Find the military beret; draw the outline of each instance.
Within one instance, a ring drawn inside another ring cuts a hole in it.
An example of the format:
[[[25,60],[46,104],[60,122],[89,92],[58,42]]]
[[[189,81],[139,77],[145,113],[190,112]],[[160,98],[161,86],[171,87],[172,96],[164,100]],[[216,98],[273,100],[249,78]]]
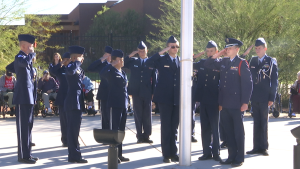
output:
[[[217,48],[218,47],[216,43],[217,42],[215,42],[211,40],[212,41],[209,41],[206,47],[207,48],[212,48],[216,47]]]
[[[225,48],[232,47],[233,46],[237,46],[241,47],[243,44],[244,43],[236,39],[232,38],[226,38],[225,40],[226,44]]]
[[[265,39],[263,38],[258,38],[255,42],[255,46],[265,45],[266,43]]]
[[[31,35],[27,34],[19,34],[18,37],[19,41],[25,41],[29,43],[34,44],[35,40],[35,37]]]
[[[113,48],[109,46],[106,46],[105,49],[105,53],[107,53],[111,54],[113,50]]]
[[[138,49],[143,49],[147,48],[147,47],[143,41],[141,41],[138,46]]]
[[[49,74],[48,70],[44,70],[43,72],[43,76],[45,74]]]
[[[64,53],[62,58],[70,58],[70,54],[71,53],[68,52]]]
[[[69,53],[72,54],[84,54],[85,50],[85,48],[80,46],[69,46]]]
[[[116,49],[117,50],[113,50],[111,54],[111,56],[120,57],[120,58],[124,57],[124,54],[122,50]]]
[[[179,41],[173,36],[174,35],[170,36],[167,42],[168,43],[177,43]]]

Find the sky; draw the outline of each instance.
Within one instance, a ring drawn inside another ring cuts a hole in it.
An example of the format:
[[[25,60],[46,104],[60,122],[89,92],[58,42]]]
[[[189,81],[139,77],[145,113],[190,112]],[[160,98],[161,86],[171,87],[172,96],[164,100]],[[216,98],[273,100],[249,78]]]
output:
[[[27,6],[28,4],[28,6],[27,10],[25,14],[68,14],[80,3],[104,3],[108,0],[28,0]],[[12,25],[22,25],[24,24],[24,20],[20,21],[17,21],[10,24]],[[7,1],[11,1],[9,0],[4,0]]]

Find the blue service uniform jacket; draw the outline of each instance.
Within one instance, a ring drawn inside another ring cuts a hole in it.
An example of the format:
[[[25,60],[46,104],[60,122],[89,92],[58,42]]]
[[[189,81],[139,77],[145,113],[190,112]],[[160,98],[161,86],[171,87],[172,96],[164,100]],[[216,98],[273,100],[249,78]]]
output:
[[[213,105],[217,105],[218,104],[219,86],[220,75],[220,71],[216,69],[209,69],[205,67],[204,63],[205,63],[207,59],[202,59],[198,62],[193,64],[193,68],[197,73],[197,83],[195,91],[195,99],[196,101],[201,103]]]
[[[154,96],[153,101],[159,103],[169,104],[174,105],[179,105],[180,83],[180,64],[178,64],[178,67],[173,66],[172,60],[170,58],[169,54],[165,54],[164,56],[160,56],[158,52],[151,57],[147,59],[151,62],[148,62],[153,64],[153,67],[157,69],[158,70],[158,74],[157,83],[154,92]]]
[[[128,102],[127,85],[128,82],[126,74],[122,69],[122,73],[110,64],[108,64],[108,65],[104,67],[100,73],[100,75],[101,79],[105,79],[108,83],[109,88],[108,92],[107,105],[109,108],[112,107],[116,107],[126,109],[127,107]]]
[[[14,91],[13,104],[35,104],[36,98],[34,93],[36,91],[34,83],[34,70],[32,66],[32,60],[33,56],[32,54],[26,55],[24,52],[20,51],[15,57],[15,59],[13,63],[14,67],[14,71],[18,79],[15,86]]]
[[[67,80],[68,86],[68,91],[66,97],[64,101],[64,105],[65,111],[72,110],[81,110],[82,112],[85,111],[84,100],[84,94],[82,88],[82,80],[84,75],[84,71],[83,70],[80,66],[81,66],[81,62],[77,61],[73,62],[70,62],[66,68],[65,71],[65,75]]]
[[[219,103],[223,108],[236,109],[240,109],[243,104],[248,104],[251,96],[252,90],[252,79],[248,64],[246,61],[238,56],[237,56],[230,62],[230,58],[216,59],[216,60],[208,58],[204,64],[208,69],[220,70],[220,74],[219,95]],[[241,65],[239,69],[240,62]],[[240,69],[240,74],[239,72]]]
[[[276,92],[278,84],[278,74],[277,65],[276,61],[272,58],[266,55],[261,63],[259,63],[258,57],[252,57],[249,62],[250,70],[252,75],[253,83],[253,90],[251,98],[251,101],[265,102],[270,101],[274,102],[276,94]]]
[[[106,79],[101,78],[101,75],[100,77],[101,81],[99,86],[96,98],[98,100],[107,100],[108,96],[108,81],[107,83]],[[102,62],[100,59],[95,61],[88,67],[88,71],[92,72],[96,72],[100,74],[101,70],[110,63],[107,62],[107,61]]]
[[[138,96],[147,100],[151,100],[152,98],[152,94],[154,94],[154,90],[156,81],[156,69],[152,68],[153,64],[148,62],[148,58],[144,64],[146,66],[142,67],[140,58],[136,58],[132,57],[130,59],[128,55],[124,60],[124,67],[130,69],[131,73],[128,86],[128,94]]]
[[[66,67],[60,63],[58,63],[58,64],[49,68],[49,72],[57,77],[60,83],[60,84],[57,95],[55,102],[56,105],[60,106],[64,106],[64,101],[66,97],[68,90],[68,84],[65,73],[66,71]]]

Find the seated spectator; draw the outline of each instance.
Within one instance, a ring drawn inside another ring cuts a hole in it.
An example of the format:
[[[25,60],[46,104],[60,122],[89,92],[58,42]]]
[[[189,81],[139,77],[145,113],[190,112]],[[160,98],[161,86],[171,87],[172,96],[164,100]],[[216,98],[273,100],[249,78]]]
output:
[[[83,91],[85,94],[85,98],[88,102],[88,114],[96,114],[96,112],[93,107],[94,99],[93,100],[94,94],[93,95],[94,86],[92,82],[89,77],[85,76],[83,78],[82,84],[83,82]]]
[[[14,113],[14,106],[16,106],[12,104],[13,94],[14,87],[16,83],[16,79],[12,74],[11,72],[7,71],[6,70],[6,74],[1,77],[0,80],[0,90],[2,94],[2,96],[0,97],[7,96],[8,96],[8,105],[11,111],[11,115],[15,114]]]
[[[41,90],[42,94],[42,98],[46,109],[48,114],[52,114],[52,111],[50,107],[49,98],[54,98],[55,100],[57,95],[56,91],[57,91],[59,87],[57,83],[54,78],[50,76],[48,71],[46,69],[43,73],[43,77],[41,78],[40,79],[38,83],[38,89]]]
[[[291,95],[292,93],[291,99],[293,103],[293,111],[292,116],[294,116],[295,117],[297,112],[298,114],[300,111],[300,92],[299,88],[300,84],[300,70],[297,74],[297,79],[291,87]]]

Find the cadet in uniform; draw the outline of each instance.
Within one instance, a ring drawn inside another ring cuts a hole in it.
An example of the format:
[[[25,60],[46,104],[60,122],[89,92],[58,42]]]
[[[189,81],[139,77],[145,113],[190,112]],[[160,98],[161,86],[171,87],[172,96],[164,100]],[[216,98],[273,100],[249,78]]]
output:
[[[138,50],[133,52],[128,56],[124,60],[124,67],[131,70],[131,74],[128,87],[128,94],[132,96],[133,101],[134,115],[137,134],[137,143],[154,143],[149,138],[152,132],[152,102],[152,98],[155,86],[156,80],[156,70],[148,64],[147,47],[142,40],[138,46]],[[132,57],[137,53],[139,54],[139,58]]]
[[[156,87],[154,92],[154,96],[153,101],[158,104],[160,113],[161,125],[161,143],[163,158],[163,162],[170,163],[170,160],[174,162],[180,161],[177,153],[178,149],[176,145],[177,131],[179,123],[179,103],[180,81],[180,66],[179,57],[177,56],[179,45],[179,43],[175,37],[171,36],[167,42],[167,47],[158,53],[157,53],[147,60],[153,62],[153,66],[158,70],[158,77]],[[162,56],[159,56],[167,52],[168,50],[168,53]]]
[[[61,137],[62,145],[63,147],[67,147],[67,117],[66,113],[64,109],[64,101],[67,94],[68,89],[68,85],[65,74],[66,68],[70,61],[70,54],[71,53],[67,52],[63,55],[63,60],[56,65],[53,66],[49,68],[50,73],[54,75],[59,80],[60,84],[55,102],[56,103],[54,104],[59,106],[59,112],[61,131]]]
[[[32,157],[31,152],[31,133],[33,125],[33,109],[36,99],[36,94],[35,96],[36,89],[34,85],[34,71],[32,65],[32,61],[34,49],[33,45],[36,39],[31,35],[25,34],[21,34],[18,36],[20,48],[20,52],[15,56],[14,65],[14,70],[18,79],[15,86],[14,91],[13,102],[16,106],[16,120],[18,140],[18,161],[22,163],[27,163],[34,164],[39,159]]]
[[[217,54],[215,54],[212,58],[208,58],[205,63],[205,67],[212,69],[220,70],[219,100],[219,105],[222,107],[221,118],[225,131],[228,148],[228,159],[225,161],[220,161],[221,164],[231,164],[234,168],[242,165],[244,161],[244,145],[245,139],[244,132],[243,119],[244,113],[248,108],[248,103],[250,99],[252,91],[252,80],[250,71],[247,62],[239,57],[238,54],[240,47],[244,44],[240,41],[232,38],[226,38],[225,42],[227,44],[223,50]],[[225,50],[228,57],[221,60],[214,60],[220,55],[224,54]]]
[[[99,86],[96,99],[99,101],[101,101],[101,105],[102,129],[109,129],[109,112],[105,112],[108,110],[106,106],[107,106],[108,90],[108,82],[104,79],[101,78],[101,82]],[[111,62],[111,53],[113,50],[113,48],[109,46],[106,46],[104,50],[105,50],[105,52],[103,56],[98,60],[94,61],[88,68],[88,71],[92,72],[96,72],[100,74],[101,70]]]
[[[78,140],[82,116],[82,112],[86,111],[85,110],[84,101],[84,94],[82,88],[82,81],[84,74],[84,70],[80,67],[84,59],[83,55],[85,50],[83,47],[77,46],[69,46],[69,50],[71,61],[68,65],[65,70],[65,76],[67,80],[68,85],[68,89],[66,97],[64,101],[64,108],[66,112],[67,116],[67,134],[68,156],[68,161],[74,163],[87,163],[88,161],[82,158]]]
[[[251,58],[249,62],[251,72],[253,80],[253,90],[251,98],[251,102],[253,113],[252,112],[254,122],[253,131],[253,150],[247,152],[247,154],[262,154],[266,156],[270,155],[267,150],[268,150],[268,124],[269,116],[268,114],[269,108],[273,103],[275,99],[277,86],[278,86],[278,78],[277,65],[276,60],[266,54],[267,46],[266,42],[265,42],[264,38],[258,38],[255,43],[255,48],[257,56]]]
[[[123,59],[124,55],[122,51],[120,50],[114,50],[111,54],[111,58],[112,62],[103,68],[100,74],[101,79],[105,79],[108,83],[109,88],[108,92],[107,105],[107,112],[111,113],[112,121],[112,130],[118,130],[125,131],[126,122],[127,118],[127,110],[126,112],[128,102],[127,85],[128,82],[126,74],[121,68],[124,66],[124,61]],[[129,159],[122,156],[122,145],[121,143],[118,147],[118,158],[119,158],[118,162],[121,163],[119,162],[129,161]]]
[[[207,69],[204,65],[207,59],[202,59],[198,62],[193,64],[195,69],[198,71],[197,76],[198,81],[196,90],[195,99],[196,101],[200,102],[200,112],[201,132],[203,152],[203,156],[197,158],[200,160],[204,160],[211,159],[213,155],[213,159],[220,162],[219,152],[220,154],[219,137],[219,113],[218,96],[219,92],[218,91],[219,87],[220,71],[215,69]],[[213,41],[209,41],[206,47],[206,53],[209,58],[218,52],[217,44]],[[203,52],[193,57],[198,57],[205,53]],[[211,142],[213,143],[211,149]]]

